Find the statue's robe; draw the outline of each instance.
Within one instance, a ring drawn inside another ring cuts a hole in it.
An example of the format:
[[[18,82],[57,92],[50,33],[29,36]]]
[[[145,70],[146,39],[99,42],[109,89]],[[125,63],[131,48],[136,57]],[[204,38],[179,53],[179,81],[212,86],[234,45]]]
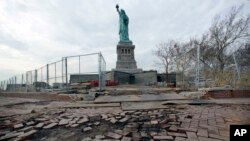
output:
[[[128,28],[129,19],[127,15],[124,13],[126,12],[122,13],[124,12],[119,12],[119,19],[120,17],[119,23],[120,21],[119,25],[120,23],[119,33],[120,37],[120,41],[129,41]]]

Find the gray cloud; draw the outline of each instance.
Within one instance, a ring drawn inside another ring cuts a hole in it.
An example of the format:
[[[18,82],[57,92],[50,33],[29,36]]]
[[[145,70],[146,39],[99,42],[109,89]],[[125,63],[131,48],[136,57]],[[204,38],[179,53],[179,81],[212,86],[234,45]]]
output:
[[[156,44],[172,39],[183,41],[187,40],[191,37],[199,36],[208,29],[213,19],[216,14],[225,13],[229,10],[231,6],[245,4],[243,14],[249,14],[250,5],[248,0],[243,0],[183,0],[132,0],[120,1],[114,0],[110,1],[92,0],[42,0],[1,0],[0,4],[0,80],[8,78],[13,75],[22,73],[28,70],[37,68],[51,62],[59,60],[62,56],[66,56],[96,52],[102,52],[106,60],[108,70],[115,67],[116,55],[116,45],[118,41],[118,16],[115,9],[115,5],[119,2],[121,8],[125,10],[130,19],[129,29],[131,39],[136,46],[135,50],[138,67],[145,69],[159,69],[154,66],[155,57],[151,53]]]

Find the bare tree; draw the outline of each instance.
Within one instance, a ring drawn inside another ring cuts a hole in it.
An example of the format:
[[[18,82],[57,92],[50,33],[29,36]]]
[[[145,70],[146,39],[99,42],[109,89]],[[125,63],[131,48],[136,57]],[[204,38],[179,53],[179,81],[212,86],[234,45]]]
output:
[[[211,63],[215,69],[223,73],[225,67],[227,63],[228,57],[231,56],[227,54],[228,48],[236,45],[236,43],[250,36],[249,32],[250,14],[246,17],[240,16],[240,12],[243,6],[241,6],[237,8],[233,7],[229,13],[229,14],[222,18],[218,17],[217,17],[212,25],[209,30],[208,36],[208,42],[206,43],[207,49],[207,53],[211,55],[211,53],[209,53],[209,50],[214,54],[209,58],[214,57],[216,58]],[[206,58],[204,58],[208,60],[210,59]]]
[[[200,48],[200,56],[199,61],[203,64],[204,70],[209,73],[210,72],[212,73],[207,76],[211,76],[216,79],[225,72],[225,67],[229,66],[235,62],[232,59],[232,48],[239,48],[242,44],[242,42],[250,37],[249,31],[250,15],[244,17],[239,14],[243,6],[237,7],[232,7],[228,14],[221,17],[217,16],[214,21],[208,32],[202,35],[201,39],[193,39],[193,42],[197,48],[198,45]],[[192,59],[196,59],[196,48],[192,48],[190,52]]]
[[[244,16],[246,17],[240,15],[240,11],[242,10],[243,6],[238,7],[232,7],[230,11],[227,15],[221,17],[219,16],[216,17],[212,25],[206,33],[202,35],[201,39],[191,39],[190,41],[181,44],[175,41],[170,41],[165,44],[159,44],[156,51],[153,53],[161,60],[160,65],[164,66],[166,73],[168,74],[170,68],[175,68],[177,72],[181,72],[182,76],[182,80],[184,81],[184,74],[187,70],[191,70],[195,61],[197,57],[196,52],[196,47],[199,46],[200,48],[200,56],[199,61],[203,64],[204,70],[208,70],[208,73],[212,72],[212,78],[217,79],[224,72],[226,67],[231,65],[233,62],[231,61],[232,55],[232,48],[239,48],[243,41],[250,38],[249,28],[250,20],[250,15]],[[244,50],[241,50],[241,54],[247,54],[242,52]],[[245,63],[249,63],[247,60]],[[247,55],[244,56],[248,57]]]
[[[161,43],[156,46],[156,50],[153,51],[153,53],[159,60],[159,62],[157,62],[157,66],[158,65],[164,68],[165,72],[167,76],[167,81],[168,79],[168,75],[171,68],[172,70],[174,63],[174,58],[175,52],[174,54],[175,49],[174,49],[177,43],[173,40],[171,40],[166,43]]]
[[[156,64],[164,68],[165,71],[168,79],[168,75],[170,71],[170,70],[174,70],[175,72],[179,74],[178,79],[179,82],[182,82],[182,88],[184,88],[185,80],[185,76],[188,71],[189,70],[194,68],[193,66],[194,64],[191,59],[190,57],[189,51],[191,50],[192,46],[192,45],[191,41],[183,43],[179,43],[173,40],[171,40],[166,43],[161,43],[156,46],[156,50],[152,52],[157,58],[158,56],[159,62]]]

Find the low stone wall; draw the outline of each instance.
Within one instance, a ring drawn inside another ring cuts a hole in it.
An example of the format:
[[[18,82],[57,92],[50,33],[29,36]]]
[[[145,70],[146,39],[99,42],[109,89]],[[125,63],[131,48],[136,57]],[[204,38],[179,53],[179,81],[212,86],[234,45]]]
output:
[[[97,74],[71,74],[70,77],[70,83],[86,82],[88,81],[99,80],[99,75]]]
[[[111,72],[114,73],[112,75],[113,79],[110,79],[116,81],[120,84],[127,84],[131,83],[130,78],[131,75],[132,77],[132,74],[124,72],[116,71]]]
[[[135,78],[135,84],[143,84],[152,83],[156,83],[157,81],[157,71],[143,71],[145,72],[137,73],[134,74]]]
[[[250,98],[250,90],[215,90],[211,91],[208,91],[202,98],[206,99],[210,97],[213,98]]]

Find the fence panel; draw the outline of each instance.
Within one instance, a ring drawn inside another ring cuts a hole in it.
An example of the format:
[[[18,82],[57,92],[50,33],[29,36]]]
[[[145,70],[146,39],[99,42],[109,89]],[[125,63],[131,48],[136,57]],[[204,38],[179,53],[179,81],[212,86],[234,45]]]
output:
[[[92,53],[94,54],[90,54],[75,56],[69,56],[64,59],[64,60],[67,65],[64,66],[66,66],[65,73],[68,73],[64,75],[67,76],[67,83],[82,82],[86,82],[91,80],[95,80],[98,81],[99,87],[100,89],[104,89],[105,85],[105,78],[106,64],[104,59],[101,53]]]
[[[105,81],[106,63],[104,58],[101,53],[92,53],[94,54],[89,54],[63,57],[61,60],[51,63],[41,67],[34,70],[28,71],[20,75],[17,75],[8,79],[9,80],[0,81],[0,91],[42,91],[52,89],[52,90],[57,89],[62,89],[67,88],[69,83],[78,82],[84,82],[88,77],[99,82],[99,86],[100,90],[105,88]]]
[[[104,90],[106,85],[105,80],[106,82],[106,63],[104,58],[101,53],[100,55],[99,53],[99,90]]]

